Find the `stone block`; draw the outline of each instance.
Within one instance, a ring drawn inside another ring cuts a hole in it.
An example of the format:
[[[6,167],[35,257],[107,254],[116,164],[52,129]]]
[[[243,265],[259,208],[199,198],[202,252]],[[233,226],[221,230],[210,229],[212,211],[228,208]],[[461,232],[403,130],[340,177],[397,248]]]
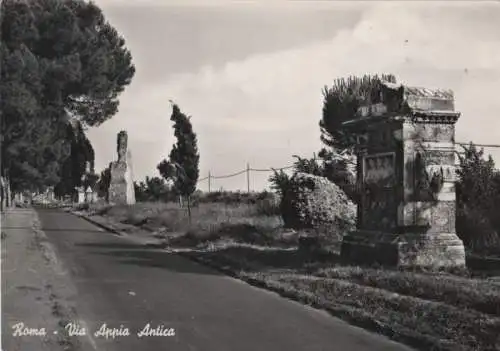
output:
[[[431,235],[410,233],[403,234],[374,232],[366,231],[356,231],[343,238],[341,249],[341,256],[343,260],[354,263],[363,264],[368,264],[377,263],[383,265],[397,266],[405,268],[422,267],[434,269],[439,268],[448,268],[465,267],[466,263],[465,258],[465,252],[463,244],[456,234],[452,233],[440,233]]]

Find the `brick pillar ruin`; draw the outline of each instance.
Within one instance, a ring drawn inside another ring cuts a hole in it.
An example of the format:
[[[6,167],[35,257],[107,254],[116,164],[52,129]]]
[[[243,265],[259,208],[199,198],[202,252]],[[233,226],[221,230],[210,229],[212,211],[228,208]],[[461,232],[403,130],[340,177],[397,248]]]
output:
[[[110,163],[110,171],[111,175],[110,184],[108,191],[108,202],[114,204],[129,204],[127,205],[135,204],[135,191],[133,182],[132,165],[131,152],[127,149],[128,137],[126,131],[119,131],[117,138],[117,146],[118,160],[114,162]]]
[[[358,118],[343,124],[358,140],[358,162],[357,171],[360,193],[357,230],[345,236],[342,245],[341,254],[344,259],[354,262],[377,263],[409,267],[413,266],[428,267],[465,267],[465,255],[463,243],[456,234],[455,222],[456,212],[455,173],[455,125],[461,113],[454,111],[453,92],[449,91],[413,88],[387,83],[381,83],[380,103],[363,106],[358,110]]]

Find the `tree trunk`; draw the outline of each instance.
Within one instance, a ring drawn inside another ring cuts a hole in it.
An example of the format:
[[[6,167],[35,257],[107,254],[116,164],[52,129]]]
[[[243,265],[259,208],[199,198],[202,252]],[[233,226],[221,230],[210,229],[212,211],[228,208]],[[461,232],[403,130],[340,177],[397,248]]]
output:
[[[13,194],[11,194],[10,183],[9,178],[6,176],[2,177],[1,176],[2,200],[1,198],[2,211],[12,206]]]
[[[11,191],[10,180],[11,179],[7,178],[6,187],[7,191],[8,201],[7,206],[11,208],[12,206],[13,208],[13,195]]]
[[[187,197],[187,203],[188,215],[188,219],[190,225],[191,223],[191,198],[189,194]]]
[[[5,188],[5,181],[3,176],[0,176],[0,211],[2,211],[3,212],[5,208],[6,189]]]

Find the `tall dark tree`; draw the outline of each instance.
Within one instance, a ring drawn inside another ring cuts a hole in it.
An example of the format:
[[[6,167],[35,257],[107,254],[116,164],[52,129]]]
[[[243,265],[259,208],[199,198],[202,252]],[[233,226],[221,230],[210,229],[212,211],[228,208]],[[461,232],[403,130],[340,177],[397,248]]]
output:
[[[323,108],[322,117],[319,124],[321,131],[321,140],[324,146],[317,155],[324,161],[324,176],[342,188],[355,203],[358,199],[355,188],[355,175],[352,167],[355,162],[355,157],[352,152],[356,141],[342,125],[345,122],[356,118],[358,108],[365,104],[380,102],[382,87],[381,81],[396,83],[396,77],[390,73],[380,75],[366,75],[359,77],[352,76],[347,78],[336,79],[331,87],[324,87],[323,94]]]
[[[72,116],[88,126],[97,126],[113,116],[118,109],[118,96],[130,82],[135,72],[130,52],[126,49],[124,40],[105,19],[101,11],[94,3],[81,0],[35,0],[29,1],[3,0],[0,6],[1,39],[0,52],[1,59],[0,102],[2,135],[1,142],[1,176],[7,183],[11,182],[12,188],[40,188],[47,185],[53,185],[59,181],[60,165],[65,158],[69,156],[70,148],[65,139],[68,116]]]
[[[135,181],[133,182],[135,195],[137,201],[140,202],[148,201],[147,187],[144,181],[139,181],[141,182]]]
[[[108,199],[108,192],[111,180],[111,173],[110,166],[109,166],[103,170],[100,175],[99,179],[96,184],[97,192],[99,196],[103,198]]]
[[[69,156],[63,163],[60,172],[60,180],[55,189],[56,196],[70,195],[74,193],[75,187],[84,186],[93,186],[98,176],[93,174],[95,157],[93,148],[89,140],[86,136],[82,124],[77,120],[72,120],[67,127],[67,136],[66,140],[70,148],[70,152]],[[90,166],[89,174],[86,174],[87,170],[87,162]]]
[[[174,187],[178,194],[186,198],[187,200],[189,219],[191,216],[191,196],[196,189],[199,176],[199,154],[197,144],[197,137],[192,127],[189,117],[182,113],[177,105],[173,104],[172,113],[170,119],[174,123],[173,127],[175,136],[177,141],[173,146],[169,156],[169,160],[164,160],[159,163],[157,168],[162,176],[167,180],[173,180]]]

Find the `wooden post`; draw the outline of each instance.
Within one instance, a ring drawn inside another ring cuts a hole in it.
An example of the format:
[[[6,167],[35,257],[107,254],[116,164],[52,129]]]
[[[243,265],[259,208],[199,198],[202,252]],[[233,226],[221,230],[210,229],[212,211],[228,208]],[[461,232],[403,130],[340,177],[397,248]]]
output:
[[[209,170],[208,175],[208,191],[210,194],[211,190],[211,174]]]
[[[250,193],[250,166],[248,162],[247,165],[246,171],[247,177],[247,192]]]

